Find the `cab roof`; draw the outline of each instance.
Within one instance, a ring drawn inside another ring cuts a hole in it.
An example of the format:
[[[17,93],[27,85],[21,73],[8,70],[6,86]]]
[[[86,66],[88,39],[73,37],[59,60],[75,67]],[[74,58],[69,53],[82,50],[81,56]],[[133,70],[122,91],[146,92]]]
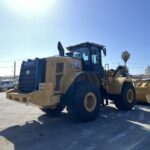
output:
[[[82,43],[72,46],[67,47],[66,49],[69,51],[75,51],[80,48],[89,47],[93,46],[99,49],[100,50],[104,49],[105,47],[106,46],[94,43],[89,42],[86,42]]]

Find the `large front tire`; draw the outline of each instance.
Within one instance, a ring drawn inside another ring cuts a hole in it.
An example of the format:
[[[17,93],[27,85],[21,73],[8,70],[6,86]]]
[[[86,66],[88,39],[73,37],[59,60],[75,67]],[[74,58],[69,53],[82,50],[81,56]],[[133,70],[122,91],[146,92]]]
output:
[[[134,97],[136,97],[134,85],[133,87],[132,83],[125,83],[122,88],[121,94],[114,102],[116,107],[120,110],[131,110],[133,107],[135,103],[136,98]]]
[[[70,114],[72,118],[79,121],[89,121],[95,119],[98,114],[100,110],[101,100],[101,95],[99,90],[93,83],[84,81],[83,81],[76,83],[74,90],[71,97],[70,97],[68,106],[68,110],[69,116]]]

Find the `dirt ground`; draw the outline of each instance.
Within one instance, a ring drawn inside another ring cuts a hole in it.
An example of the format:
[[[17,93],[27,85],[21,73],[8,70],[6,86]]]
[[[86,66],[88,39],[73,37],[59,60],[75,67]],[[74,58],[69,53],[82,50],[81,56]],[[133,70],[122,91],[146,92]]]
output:
[[[136,105],[134,109],[130,111],[125,112],[117,110],[113,104],[110,105],[101,109],[101,112],[95,120],[91,122],[85,123],[78,123],[71,121],[68,116],[66,111],[56,118],[52,118],[41,111],[39,108],[31,106],[27,106],[19,103],[10,101],[5,99],[5,93],[0,93],[0,150],[14,150],[12,149],[21,150],[84,150],[143,150],[150,150],[150,105]]]

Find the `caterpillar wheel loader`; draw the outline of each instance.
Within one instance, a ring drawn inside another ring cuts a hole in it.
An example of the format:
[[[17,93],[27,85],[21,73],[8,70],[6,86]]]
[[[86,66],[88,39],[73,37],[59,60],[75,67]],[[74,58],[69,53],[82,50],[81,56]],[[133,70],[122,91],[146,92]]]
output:
[[[99,112],[102,105],[104,105],[104,99],[108,100],[109,99],[113,100],[116,106],[120,110],[131,110],[134,105],[135,101],[135,89],[133,84],[132,79],[119,76],[119,71],[123,68],[119,67],[115,70],[104,70],[102,63],[102,52],[106,57],[106,50],[105,46],[98,44],[87,42],[72,46],[67,47],[68,52],[65,55],[64,49],[60,42],[58,44],[59,56],[48,57],[46,58],[23,61],[21,66],[19,82],[18,86],[11,90],[7,91],[6,96],[8,99],[19,102],[29,104],[34,104],[40,107],[44,112],[48,113],[53,116],[59,114],[66,106],[70,116],[78,120],[83,121],[88,121],[92,120],[96,117]]]

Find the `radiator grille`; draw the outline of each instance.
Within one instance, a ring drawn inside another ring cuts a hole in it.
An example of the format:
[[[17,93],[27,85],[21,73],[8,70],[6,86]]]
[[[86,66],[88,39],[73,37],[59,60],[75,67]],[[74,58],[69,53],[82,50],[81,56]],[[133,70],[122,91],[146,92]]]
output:
[[[56,73],[60,73],[63,72],[64,67],[64,63],[57,63],[56,66]]]
[[[55,91],[59,91],[60,89],[61,84],[61,80],[63,76],[63,74],[60,74],[56,75],[56,80]]]
[[[41,83],[45,82],[45,69],[46,63],[45,59],[37,59],[33,60],[30,60],[22,62],[21,70],[20,73],[19,82],[19,86],[20,92],[27,93],[37,90],[38,90],[39,86],[39,83]]]

